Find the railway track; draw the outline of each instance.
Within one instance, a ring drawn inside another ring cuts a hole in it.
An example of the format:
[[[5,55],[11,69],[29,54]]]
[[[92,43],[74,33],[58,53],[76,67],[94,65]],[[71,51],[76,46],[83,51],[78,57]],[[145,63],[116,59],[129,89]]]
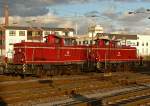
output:
[[[131,103],[136,100],[141,100],[141,101],[140,102],[148,104],[150,102],[148,102],[150,95],[150,87],[143,86],[141,85],[142,86],[137,86],[122,88],[119,89],[121,90],[113,89],[108,91],[102,92],[98,91],[93,94],[93,92],[89,92],[88,94],[76,94],[74,95],[70,98],[58,101],[49,102],[47,103],[37,104],[37,106],[47,106],[47,105],[51,106],[55,105],[60,106],[118,106],[123,105],[132,106],[136,106],[136,105],[131,105],[127,103]],[[144,99],[143,102],[142,99],[143,99]],[[138,104],[137,106],[140,106]],[[132,95],[133,93],[133,96],[130,95]],[[128,97],[129,94],[130,96]]]
[[[126,83],[124,84],[117,79],[121,79],[123,76],[126,77],[126,76],[130,77],[129,75],[124,73],[124,75],[119,75],[114,75],[114,77],[108,77],[106,78],[101,75],[85,76],[79,76],[57,77],[41,79],[36,79],[24,80],[18,81],[20,80],[14,81],[4,81],[0,82],[0,97],[3,98],[6,103],[11,106],[12,105],[18,105],[27,106],[32,104],[33,105],[38,105],[45,104],[48,103],[48,105],[56,104],[61,106],[70,103],[74,104],[89,103],[96,101],[94,102],[101,100],[103,97],[122,92],[129,91],[137,89],[143,89],[150,86],[148,86],[148,85],[150,81],[148,76],[143,77],[145,76],[140,75],[141,78],[144,79],[142,82],[140,82],[141,80],[139,77],[138,79],[140,83],[144,83],[146,84],[144,85],[140,84],[136,85],[138,83],[132,83],[135,81],[132,81],[134,79],[127,78],[127,80],[131,80],[131,81],[127,81],[127,86]],[[72,95],[72,90],[76,95]],[[80,103],[78,98],[78,96],[81,100]],[[125,86],[126,90],[122,90],[120,89],[124,89]]]
[[[0,87],[1,85],[1,88],[0,97],[4,99],[8,104],[15,104],[19,102],[20,104],[20,102],[24,103],[24,101],[30,101],[31,97],[33,101],[39,102],[43,101],[42,99],[43,97],[45,102],[46,98],[51,98],[47,100],[54,101],[53,98],[55,97],[56,101],[57,100],[59,99],[56,99],[58,96],[62,96],[63,97],[65,95],[66,91],[69,92],[73,89],[77,89],[78,87],[78,90],[82,91],[86,89],[84,86],[86,85],[87,80],[92,80],[88,83],[91,84],[97,80],[97,79],[89,77],[84,77],[85,76],[81,77],[66,78],[58,79],[56,78],[52,80],[35,80],[21,81],[5,82],[1,82]],[[80,86],[82,86],[81,88],[80,90]],[[93,87],[95,86],[94,84]],[[26,95],[27,94],[29,95]],[[39,101],[36,101],[37,100]]]
[[[150,87],[146,87],[142,89],[140,89],[132,90],[128,92],[125,92],[108,97],[104,98],[103,99],[103,104],[106,106],[110,106],[108,105],[113,106],[111,105],[116,106],[125,105],[129,104],[128,105],[130,104],[130,106],[135,106],[137,105],[131,105],[132,101],[134,104],[136,104],[138,100],[143,102],[144,103],[140,105],[145,105],[145,100],[150,99]]]
[[[124,105],[125,106],[150,106],[150,97],[148,97],[144,98],[146,97],[142,98],[143,99],[140,98],[139,100],[133,101]]]
[[[19,78],[21,77],[14,77],[2,75],[0,75],[0,84],[9,84],[13,83],[11,84],[19,83],[34,82],[41,80],[62,80],[77,79],[84,79],[89,78],[89,76],[85,74],[86,75],[64,75],[60,76],[48,77],[39,78],[35,77],[27,77],[24,79]]]

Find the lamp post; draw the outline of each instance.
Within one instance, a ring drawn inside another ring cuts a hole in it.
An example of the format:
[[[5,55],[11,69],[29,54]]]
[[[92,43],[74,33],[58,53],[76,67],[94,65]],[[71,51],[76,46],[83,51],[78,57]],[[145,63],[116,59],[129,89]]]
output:
[[[146,9],[146,11],[129,11],[128,14],[150,14],[150,9]],[[150,17],[147,18],[150,19]]]

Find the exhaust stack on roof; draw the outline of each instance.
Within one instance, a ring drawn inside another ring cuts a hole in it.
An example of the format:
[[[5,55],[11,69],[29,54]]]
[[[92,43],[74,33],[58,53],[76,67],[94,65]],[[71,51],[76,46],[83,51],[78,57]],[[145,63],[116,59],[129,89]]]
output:
[[[5,24],[3,25],[8,26],[9,26],[9,12],[8,7],[7,0],[4,0],[4,12]]]

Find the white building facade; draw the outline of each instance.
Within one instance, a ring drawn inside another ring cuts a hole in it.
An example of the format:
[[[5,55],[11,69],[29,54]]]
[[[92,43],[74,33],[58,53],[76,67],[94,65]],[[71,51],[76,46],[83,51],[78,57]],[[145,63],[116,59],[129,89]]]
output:
[[[55,33],[56,35],[63,36],[71,36],[72,38],[74,31],[74,29],[70,28],[37,28],[23,27],[10,26],[6,27],[2,29],[0,29],[1,33],[3,29],[3,32],[0,37],[1,47],[0,45],[1,54],[0,56],[3,57],[14,58],[12,57],[14,52],[13,48],[13,44],[15,43],[19,43],[23,41],[30,42],[44,42],[44,39],[43,38],[49,34]]]
[[[94,44],[95,43],[94,39],[95,39],[97,34],[102,33],[104,33],[104,30],[102,26],[100,25],[94,25],[96,26],[89,27],[88,32],[88,34],[84,35],[76,35],[77,39],[77,43],[80,45],[87,45]]]
[[[104,33],[104,30],[102,26],[100,25],[95,25],[97,26],[90,27],[88,33],[89,37],[93,37],[91,36],[95,37],[97,34],[98,33]]]
[[[136,42],[134,41],[135,42],[131,41],[132,44],[136,43],[136,45],[133,45],[133,47],[136,47],[137,48],[137,53],[139,56],[150,56],[150,35],[137,35],[137,41]],[[131,46],[132,46],[132,45]]]
[[[42,28],[43,30],[43,34],[42,32],[43,37],[47,36],[49,34],[55,34],[59,36],[66,36],[73,37],[74,35],[74,29],[70,28]]]
[[[20,29],[6,29],[5,32],[5,56],[11,58],[13,55],[13,45],[14,43],[18,43],[22,41],[27,41],[27,30],[23,29],[18,30]]]

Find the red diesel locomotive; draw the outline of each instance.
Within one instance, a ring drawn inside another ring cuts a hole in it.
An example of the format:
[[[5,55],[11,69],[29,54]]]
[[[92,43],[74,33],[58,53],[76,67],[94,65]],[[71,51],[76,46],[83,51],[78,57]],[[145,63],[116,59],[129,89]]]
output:
[[[113,70],[117,68],[121,68],[124,69],[131,66],[132,65],[133,65],[138,62],[138,56],[137,58],[136,48],[134,47],[127,46],[118,44],[119,42],[120,44],[120,42],[107,39],[103,38],[99,38],[101,39],[97,39],[97,43],[94,45],[92,45],[91,53],[90,54],[91,58],[90,59],[91,61],[95,61],[97,69],[102,70],[100,71],[104,70],[102,69]]]
[[[136,53],[136,48],[127,46],[122,46],[120,45],[118,46],[116,41],[114,41],[106,39],[97,39],[95,44],[89,46],[83,45],[77,45],[76,41],[74,38],[64,37],[59,37],[53,34],[46,36],[46,41],[44,42],[23,42],[14,44],[14,49],[13,64],[7,66],[7,72],[11,73],[28,74],[40,74],[42,73],[51,75],[64,74],[68,74],[77,73],[81,71],[89,71],[98,70],[102,71],[105,69],[109,69],[113,67],[113,69],[115,69],[119,66],[120,67],[124,67],[126,63],[126,65],[133,64],[139,61],[138,60]]]

